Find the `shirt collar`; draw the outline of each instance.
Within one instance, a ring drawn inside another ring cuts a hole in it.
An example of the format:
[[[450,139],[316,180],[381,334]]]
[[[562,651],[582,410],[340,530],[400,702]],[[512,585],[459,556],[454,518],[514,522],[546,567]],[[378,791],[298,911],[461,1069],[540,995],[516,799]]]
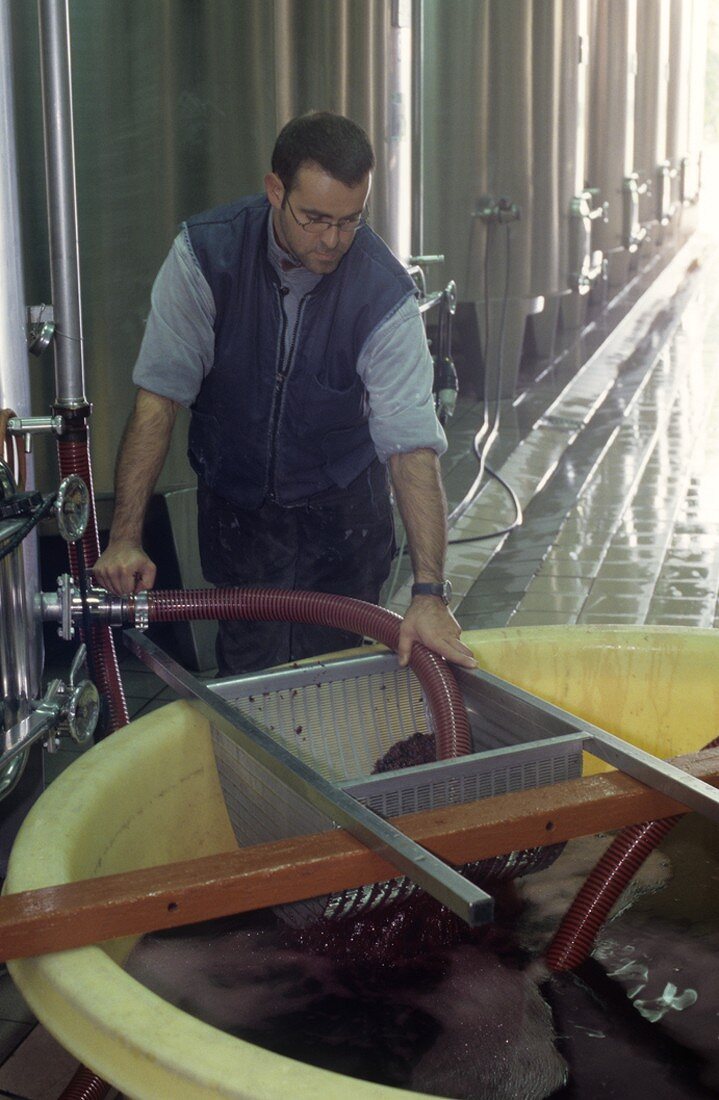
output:
[[[295,284],[301,287],[303,292],[313,288],[324,276],[311,272],[300,264],[295,264],[292,257],[278,244],[274,227],[271,208],[268,220],[267,242],[268,246],[268,258],[283,282]]]

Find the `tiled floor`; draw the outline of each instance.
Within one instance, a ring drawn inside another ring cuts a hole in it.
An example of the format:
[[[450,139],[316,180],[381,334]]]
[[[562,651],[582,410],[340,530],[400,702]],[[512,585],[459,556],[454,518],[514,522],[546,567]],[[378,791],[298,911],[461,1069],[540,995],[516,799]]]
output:
[[[719,268],[710,237],[697,235],[666,265],[645,294],[646,282],[638,277],[606,314],[550,364],[538,365],[520,398],[502,403],[499,435],[488,462],[514,489],[523,509],[524,523],[504,535],[472,541],[511,524],[514,512],[506,492],[495,480],[485,480],[477,497],[452,529],[447,571],[457,596],[456,615],[465,628],[558,623],[660,623],[715,627],[719,573]],[[58,1094],[57,1082],[71,1074],[72,1065],[39,1028],[6,974],[1,974],[0,987],[0,1095],[46,1100]],[[443,462],[450,507],[457,505],[478,468],[470,446],[483,414],[480,404],[464,396],[449,427],[450,449]],[[132,659],[123,658],[123,679],[132,716],[164,704],[173,693]],[[394,596],[385,601],[401,610],[406,606],[408,569],[405,559]],[[47,762],[50,779],[73,758],[66,748]],[[44,1064],[46,1078],[38,1082],[37,1067]]]

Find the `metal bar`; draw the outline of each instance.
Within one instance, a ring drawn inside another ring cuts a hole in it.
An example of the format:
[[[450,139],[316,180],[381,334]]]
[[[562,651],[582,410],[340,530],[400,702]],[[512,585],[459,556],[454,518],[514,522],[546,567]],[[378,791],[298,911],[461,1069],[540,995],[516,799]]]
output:
[[[419,302],[419,310],[421,314],[426,313],[441,302],[444,296],[444,292],[435,292]]]
[[[585,747],[590,752],[656,790],[673,798],[695,811],[719,823],[719,792],[703,781],[691,776],[672,765],[602,730],[596,730],[587,724],[592,731]]]
[[[69,408],[85,406],[77,211],[73,128],[68,0],[38,0],[44,134],[52,300],[56,327],[54,344],[55,364],[56,404]]]
[[[0,962],[235,914],[376,881],[391,873],[391,868],[342,830],[333,831],[206,856],[163,866],[129,870],[93,879],[44,887],[0,897]],[[452,861],[475,860],[613,829],[686,812],[679,804],[618,771],[487,799],[472,805],[452,806],[402,817],[396,820],[410,836]],[[681,767],[719,783],[719,750],[710,750],[677,759]]]
[[[412,173],[413,185],[411,189],[412,203],[412,232],[411,245],[414,255],[421,255],[424,251],[425,156],[423,99],[424,93],[424,79],[425,23],[424,0],[414,0],[412,11],[412,32],[413,44],[411,68],[412,72],[412,103],[411,118],[412,140]]]
[[[57,435],[62,433],[64,425],[63,418],[59,416],[51,416],[47,417],[13,417],[8,420],[6,428],[9,435],[28,435],[53,433]]]
[[[571,735],[572,729],[585,737],[584,748],[588,751],[658,791],[671,797],[714,821],[719,821],[719,793],[707,783],[688,775],[676,767],[583,719],[483,670],[477,670],[465,675],[479,679],[494,689],[549,718],[553,729],[558,722],[566,724]]]
[[[335,786],[270,738],[252,719],[238,711],[185,670],[150,640],[136,630],[127,630],[124,636],[128,647],[150,668],[208,719],[305,800],[407,876],[472,926],[493,920],[493,899],[453,869]]]
[[[246,674],[239,680],[235,676],[211,681],[211,689],[215,695],[234,700],[252,695],[262,694],[265,690],[278,691],[319,684],[385,672],[394,673],[398,668],[396,654],[388,651],[374,652],[368,648],[368,655],[314,660],[310,663]],[[237,695],[240,686],[242,695]]]
[[[34,742],[57,725],[57,714],[53,715],[36,710],[0,734],[0,768],[4,767],[14,757],[25,750]]]

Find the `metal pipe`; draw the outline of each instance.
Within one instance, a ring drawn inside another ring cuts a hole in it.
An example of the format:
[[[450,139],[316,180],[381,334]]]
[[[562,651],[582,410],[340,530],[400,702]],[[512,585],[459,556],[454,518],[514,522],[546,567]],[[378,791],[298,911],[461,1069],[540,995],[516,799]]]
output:
[[[415,0],[412,13],[412,88],[411,111],[412,147],[413,152],[412,167],[413,184],[412,189],[412,242],[413,256],[421,256],[424,252],[424,195],[425,159],[423,101],[424,58],[425,42],[424,0]]]
[[[7,422],[7,433],[14,436],[29,436],[37,434],[50,434],[61,435],[64,430],[64,419],[58,415],[46,417],[11,417]]]
[[[387,97],[384,141],[385,145],[385,173],[387,182],[388,212],[387,243],[399,259],[406,263],[412,251],[412,207],[411,203],[412,185],[411,113],[412,105],[412,0],[392,0],[387,13],[389,19],[388,46]]]
[[[68,0],[38,0],[43,116],[52,298],[56,326],[54,347],[56,386],[56,405],[61,408],[73,409],[87,405],[84,393],[84,372],[79,260],[71,79]]]

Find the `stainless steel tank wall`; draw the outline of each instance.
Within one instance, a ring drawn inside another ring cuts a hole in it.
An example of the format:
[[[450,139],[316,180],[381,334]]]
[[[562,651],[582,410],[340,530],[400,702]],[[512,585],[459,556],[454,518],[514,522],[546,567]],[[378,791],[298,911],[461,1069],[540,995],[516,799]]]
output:
[[[441,0],[425,0],[422,110],[424,122],[424,251],[445,254],[445,265],[434,277],[442,282],[455,278],[461,300],[477,303],[477,325],[490,367],[485,384],[494,393],[500,329],[505,356],[512,376],[519,358],[527,313],[538,306],[532,292],[533,130],[533,70],[532,7],[519,0],[445,3]],[[519,206],[522,218],[507,227],[485,222],[478,215],[487,198],[505,198]],[[510,263],[507,267],[506,231],[511,233]],[[505,388],[513,389],[514,378],[509,376]],[[507,308],[502,308],[505,289],[508,297]]]
[[[482,225],[474,216],[481,198],[488,193],[490,164],[486,152],[489,146],[490,106],[490,0],[460,0],[449,5],[442,0],[424,0],[422,11],[424,19],[421,93],[422,137],[425,150],[423,180],[423,250],[429,254],[444,254],[446,263],[430,278],[442,286],[452,277],[457,283],[460,297],[464,299],[481,295],[482,270],[479,262]]]
[[[261,189],[278,128],[293,115],[316,107],[345,111],[366,127],[375,145],[379,168],[371,202],[373,224],[401,253],[410,251],[411,159],[409,105],[411,89],[411,6],[382,0],[214,0],[209,4],[149,3],[144,0],[71,0],[71,23],[87,390],[94,409],[91,425],[95,481],[99,492],[111,490],[116,449],[134,395],[129,374],[142,337],[151,284],[182,219],[199,210]],[[21,168],[31,293],[38,302],[49,300],[44,198],[35,5],[13,0],[14,48],[19,64],[19,113],[25,123]],[[160,484],[173,487],[193,480],[186,461],[184,432],[177,431]],[[45,411],[54,396],[50,372],[34,372],[33,407]],[[38,482],[45,486],[57,479],[53,447],[38,445]]]
[[[22,255],[17,177],[17,156],[14,102],[12,48],[10,33],[9,8],[0,4],[0,408],[12,408],[20,416],[30,416],[30,395],[26,333],[26,307]]]
[[[31,415],[26,328],[25,294],[20,233],[19,200],[17,186],[17,146],[14,107],[13,68],[9,12],[5,5],[0,5],[0,408],[12,408],[19,416]],[[38,590],[37,540],[34,532],[19,549],[0,561],[0,675],[4,724],[9,724],[27,716],[31,702],[39,696],[42,662],[42,631],[34,616],[34,597]],[[32,464],[29,465],[29,481],[33,480]]]
[[[567,210],[562,208],[560,160],[562,71],[571,64],[571,58],[563,56],[563,0],[535,0],[532,6],[532,113],[531,117],[532,143],[533,206],[532,215],[531,289],[535,294],[553,296],[566,289],[566,273],[561,266],[561,236]]]
[[[666,154],[672,173],[671,196],[675,216],[681,215],[682,208],[692,203],[697,197],[701,156],[706,45],[704,36],[707,20],[706,0],[671,0],[668,97],[667,112]]]
[[[589,119],[587,149],[587,175],[590,185],[598,189],[600,200],[608,202],[608,221],[596,223],[594,237],[597,247],[610,256],[610,260],[625,253],[624,189],[626,180],[634,172],[634,132],[636,73],[636,0],[593,0],[590,29],[591,46]]]
[[[640,179],[648,181],[650,189],[640,200],[640,219],[643,224],[656,221],[657,205],[660,200],[660,166],[666,161],[668,94],[669,88],[670,0],[639,0],[637,11],[637,71],[634,137],[634,167]]]
[[[305,0],[299,4],[290,0],[276,2],[274,46],[274,62],[277,120],[279,126],[298,114],[316,108],[332,109],[353,118],[367,130],[375,148],[377,166],[370,202],[372,224],[404,262],[411,254],[412,149],[411,144],[412,57],[412,4],[406,0],[389,4],[383,0]]]
[[[667,118],[666,155],[672,167],[677,168],[682,157],[687,155],[689,150],[689,113],[693,30],[694,0],[671,0]]]
[[[585,193],[588,61],[590,45],[588,30],[588,0],[562,0],[562,3],[544,2],[533,7],[534,71],[534,211],[532,241],[533,290],[544,297],[544,309],[531,318],[535,349],[542,356],[551,355],[561,308],[565,324],[575,326],[582,317],[576,301],[588,287],[577,289],[590,267],[588,242],[590,227],[588,219],[580,214],[579,201]],[[580,210],[589,211],[589,204],[585,201]]]
[[[690,53],[689,78],[688,135],[689,177],[687,181],[687,196],[696,198],[700,187],[701,165],[701,154],[703,139],[705,85],[707,58],[707,27],[708,19],[707,0],[694,0],[691,21],[691,31],[692,45]]]
[[[562,14],[562,47],[559,166],[561,214],[561,251],[560,262],[565,282],[571,289],[561,302],[561,317],[566,328],[574,328],[583,320],[586,310],[588,286],[580,284],[583,278],[591,278],[592,249],[594,245],[592,227],[580,213],[578,198],[585,194],[590,182],[587,171],[587,137],[589,117],[589,62],[592,46],[590,35],[590,0],[566,0]],[[600,195],[587,200],[590,208],[602,201]]]
[[[707,50],[708,0],[694,0],[692,24],[692,53],[690,67],[691,72],[689,114],[689,143],[691,151],[698,152],[701,148],[704,123],[704,106],[707,57]]]

